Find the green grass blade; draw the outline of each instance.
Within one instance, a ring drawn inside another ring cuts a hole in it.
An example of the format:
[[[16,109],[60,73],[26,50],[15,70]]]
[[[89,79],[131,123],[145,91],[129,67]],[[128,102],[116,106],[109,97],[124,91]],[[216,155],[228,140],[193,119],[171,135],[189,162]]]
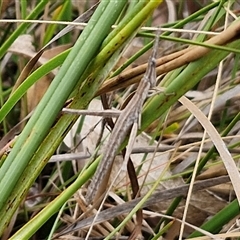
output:
[[[219,232],[223,226],[238,215],[240,211],[240,208],[237,200],[235,200],[232,202],[214,216],[208,221],[201,226],[200,228],[209,232],[214,233],[219,233]],[[195,231],[187,238],[190,238],[199,237],[203,235],[202,233]]]

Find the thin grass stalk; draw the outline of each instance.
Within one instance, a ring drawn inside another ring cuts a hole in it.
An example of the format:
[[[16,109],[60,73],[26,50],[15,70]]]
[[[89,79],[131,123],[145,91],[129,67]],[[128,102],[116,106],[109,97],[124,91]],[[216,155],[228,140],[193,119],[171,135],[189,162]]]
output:
[[[21,6],[21,18],[24,19],[27,17],[27,2],[26,1],[22,1],[20,2]]]
[[[65,5],[64,14],[61,16],[60,20],[63,21],[68,21],[70,22],[72,18],[71,19],[72,15],[72,10],[73,12],[72,6],[72,2],[70,1],[69,0],[66,6]],[[60,39],[60,44],[66,44],[71,43],[71,39],[72,39],[71,33],[68,33],[66,34],[62,37]]]

